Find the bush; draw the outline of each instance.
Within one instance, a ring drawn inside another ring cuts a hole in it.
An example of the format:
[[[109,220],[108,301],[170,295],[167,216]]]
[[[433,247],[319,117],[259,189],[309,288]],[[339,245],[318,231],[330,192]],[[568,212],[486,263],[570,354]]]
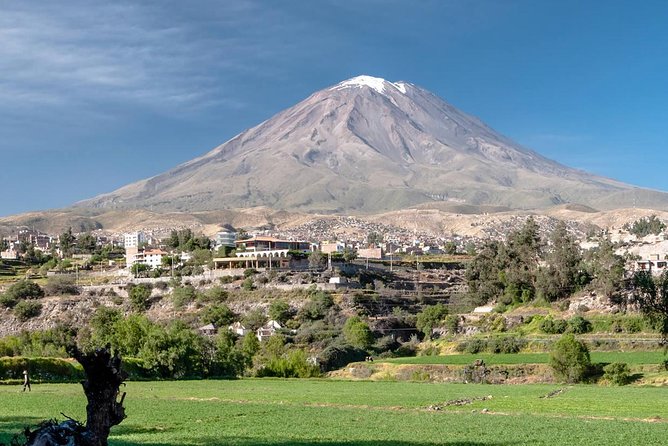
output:
[[[151,286],[148,284],[140,284],[129,287],[128,292],[128,296],[133,310],[137,312],[142,312],[146,310],[150,307]]]
[[[31,318],[36,317],[40,315],[42,309],[42,305],[38,302],[34,302],[25,300],[22,300],[16,304],[13,310],[15,314],[19,321],[24,322]]]
[[[471,354],[475,354],[480,353],[486,351],[487,347],[487,342],[483,339],[478,338],[474,338],[467,341],[460,342],[456,347],[457,351]]]
[[[292,314],[292,311],[289,304],[285,300],[281,299],[277,299],[271,303],[269,307],[268,312],[270,318],[279,322],[283,325],[289,319]]]
[[[367,350],[373,345],[374,337],[367,323],[363,322],[358,316],[353,316],[346,320],[346,322],[343,328],[343,333],[347,342],[355,347],[362,349]]]
[[[215,286],[205,291],[207,292],[202,295],[202,299],[209,302],[218,303],[226,301],[228,298],[228,292],[220,286]]]
[[[525,339],[513,336],[502,336],[498,337],[492,338],[488,341],[488,350],[492,353],[518,353],[525,347],[527,343]]]
[[[226,327],[235,321],[235,315],[227,305],[221,304],[216,304],[208,307],[201,312],[201,321],[206,324],[212,323],[215,327]]]
[[[337,344],[331,345],[320,353],[318,358],[321,370],[324,371],[328,371],[340,368],[352,362],[363,361],[368,354],[365,351],[346,344],[342,344]]]
[[[245,278],[248,278],[258,273],[258,271],[253,268],[247,268],[249,269],[245,269],[243,274]]]
[[[80,289],[76,285],[73,278],[66,276],[53,276],[49,278],[45,287],[46,294],[53,296],[58,295],[76,295],[80,294]]]
[[[416,328],[423,333],[427,338],[431,339],[433,330],[436,326],[440,325],[443,320],[448,313],[447,309],[444,305],[439,303],[440,304],[425,307],[417,316],[416,323]]]
[[[8,293],[2,293],[4,294],[0,294],[0,306],[7,308],[12,308],[20,301],[17,299],[12,295]]]
[[[580,316],[575,316],[569,319],[567,323],[568,327],[568,332],[576,334],[582,334],[590,332],[592,329],[592,323]]]
[[[539,328],[541,331],[547,334],[563,334],[569,326],[566,321],[561,319],[555,320],[550,317],[547,317],[540,323]]]
[[[317,366],[310,363],[309,362],[305,352],[301,350],[293,350],[283,355],[270,358],[256,373],[256,377],[271,377],[294,378],[308,378],[320,376],[320,370]]]
[[[254,288],[254,283],[252,277],[247,277],[242,283],[241,288],[246,291],[252,291]]]
[[[549,363],[553,370],[557,379],[570,383],[575,383],[583,381],[591,364],[591,362],[588,348],[584,343],[576,339],[574,335],[569,333],[561,337],[554,345],[550,355]]]
[[[33,282],[26,280],[22,280],[15,283],[9,287],[5,293],[5,295],[17,302],[24,299],[36,299],[44,297],[45,294],[43,289],[37,284]]]
[[[18,380],[23,379],[23,370],[28,370],[30,374],[31,379],[35,381],[58,382],[77,382],[84,378],[83,369],[77,362],[69,360],[57,358],[36,358],[14,357],[0,358],[0,380]]]
[[[606,365],[603,369],[604,373],[603,378],[607,380],[611,383],[620,386],[625,385],[631,382],[631,374],[630,369],[627,363],[617,362]]]
[[[172,292],[172,299],[173,305],[177,308],[181,308],[185,305],[195,300],[197,296],[197,292],[193,286],[189,285],[175,287]]]

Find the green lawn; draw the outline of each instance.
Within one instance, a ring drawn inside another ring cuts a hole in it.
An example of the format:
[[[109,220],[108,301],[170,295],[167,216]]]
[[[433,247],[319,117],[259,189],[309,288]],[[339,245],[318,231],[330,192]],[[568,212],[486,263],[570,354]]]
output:
[[[112,430],[111,445],[272,445],[277,446],[318,444],[325,445],[483,445],[664,445],[668,427],[668,387],[623,387],[536,385],[506,386],[396,382],[356,382],[325,380],[294,380],[254,379],[231,381],[193,381],[128,383],[126,403],[128,418]],[[34,385],[32,393],[19,393],[20,386],[0,386],[0,442],[6,442],[25,425],[49,418],[63,418],[60,412],[83,420],[85,401],[79,385],[67,384]],[[440,411],[425,410],[429,405],[442,405],[449,400],[492,396],[493,398],[464,406],[446,406]],[[563,393],[551,398],[539,398],[556,389],[564,389]]]
[[[502,364],[540,364],[549,362],[549,353],[491,354],[483,353],[485,354],[458,354],[438,356],[429,356],[407,357],[382,360],[382,362],[386,362],[400,364],[418,364],[422,365],[433,364],[462,365],[467,365],[472,363],[477,359],[483,359],[486,363],[491,365]],[[667,358],[662,351],[631,351],[629,352],[593,352],[590,354],[592,362],[599,363],[625,362],[631,365],[652,364],[660,364]]]

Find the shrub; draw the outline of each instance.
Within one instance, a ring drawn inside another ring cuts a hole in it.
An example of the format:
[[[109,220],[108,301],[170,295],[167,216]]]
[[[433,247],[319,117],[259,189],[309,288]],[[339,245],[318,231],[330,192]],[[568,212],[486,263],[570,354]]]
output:
[[[478,338],[474,338],[467,341],[460,342],[456,347],[457,351],[471,354],[475,354],[483,352],[487,349],[487,342],[483,339]]]
[[[202,311],[201,318],[202,322],[206,324],[210,323],[217,327],[226,327],[234,321],[235,315],[229,307],[223,304],[217,304],[208,307]]]
[[[7,308],[12,308],[20,301],[17,299],[12,295],[8,293],[2,293],[4,294],[0,294],[0,306]]]
[[[546,317],[543,321],[542,320],[539,326],[540,330],[547,334],[561,334],[565,332],[568,327],[567,321],[561,319],[555,320],[550,317]]]
[[[364,350],[358,349],[350,345],[340,343],[331,345],[322,351],[318,357],[321,370],[324,371],[330,371],[344,366],[348,363],[362,361],[368,354]]]
[[[431,339],[433,328],[439,325],[448,313],[447,308],[442,304],[439,304],[425,307],[417,316],[416,327],[419,331],[423,332],[427,338]]]
[[[453,334],[457,334],[458,330],[459,330],[460,320],[459,316],[454,314],[450,314],[445,317],[443,324],[448,333]]]
[[[69,360],[57,358],[35,358],[13,357],[8,357],[4,358],[0,358],[0,380],[14,379],[15,380],[22,379],[23,370],[29,370],[31,378],[36,381],[59,382],[75,382],[81,380],[84,376],[82,367],[77,363]]]
[[[76,295],[80,294],[80,289],[76,285],[73,278],[66,276],[53,276],[48,279],[45,289],[46,293],[53,296],[58,295]]]
[[[627,363],[617,362],[606,365],[603,369],[604,371],[604,379],[608,380],[610,383],[621,386],[627,384],[631,382],[631,374],[630,369]]]
[[[247,277],[242,283],[241,288],[246,291],[252,291],[254,288],[254,283],[252,277]]]
[[[202,296],[203,300],[210,302],[218,303],[226,301],[228,298],[228,292],[220,286],[214,286],[206,291]]]
[[[42,309],[42,305],[38,302],[23,300],[17,303],[13,310],[15,315],[20,321],[25,322],[27,320],[40,315]]]
[[[568,326],[568,331],[575,334],[583,334],[592,331],[592,324],[581,316],[577,315],[568,320],[567,324]]]
[[[488,348],[490,352],[495,353],[518,353],[525,347],[527,343],[525,339],[513,336],[501,336],[499,337],[491,338],[488,342]]]
[[[186,285],[184,286],[175,287],[172,292],[172,302],[176,308],[180,308],[189,303],[195,300],[197,293],[194,287],[190,285]]]
[[[11,297],[17,302],[23,299],[36,299],[44,297],[45,294],[43,289],[37,284],[33,282],[26,280],[22,280],[17,282],[12,285],[6,290],[5,295]]]
[[[146,310],[150,307],[151,286],[148,284],[140,284],[129,287],[128,292],[128,296],[133,310],[137,312],[142,312]]]
[[[334,305],[333,299],[329,293],[323,292],[316,292],[310,299],[301,309],[299,313],[299,320],[315,320],[324,318],[327,313],[328,309]]]
[[[627,333],[637,333],[642,332],[645,327],[644,320],[640,317],[630,316],[623,319],[622,325],[624,329]]]
[[[248,278],[258,273],[257,270],[256,270],[252,268],[247,268],[249,269],[245,269],[243,274],[245,278]]]
[[[320,375],[320,369],[315,365],[311,364],[303,350],[293,350],[283,355],[272,357],[257,371],[256,376],[260,377],[307,378],[316,377]]]
[[[361,349],[368,350],[373,343],[374,337],[367,323],[363,322],[358,316],[353,316],[347,320],[343,328],[344,337],[350,344]]]
[[[580,382],[584,379],[591,364],[589,351],[586,345],[582,342],[576,339],[574,335],[569,333],[561,337],[554,345],[550,355],[549,363],[553,370],[557,379],[570,383],[575,383]]]
[[[283,325],[290,317],[292,312],[290,306],[285,300],[281,299],[277,299],[270,304],[268,312],[270,318],[279,322]]]

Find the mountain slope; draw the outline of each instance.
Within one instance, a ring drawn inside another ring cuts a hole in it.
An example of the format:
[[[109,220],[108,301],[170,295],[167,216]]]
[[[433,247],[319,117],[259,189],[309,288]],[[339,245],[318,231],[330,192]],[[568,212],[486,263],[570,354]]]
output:
[[[330,212],[376,212],[404,208],[424,203],[445,201],[475,205],[506,206],[512,208],[538,208],[563,203],[579,203],[594,207],[611,208],[638,205],[666,207],[668,194],[638,188],[563,166],[519,145],[425,90],[406,82],[391,82],[362,75],[315,93],[303,101],[253,128],[247,130],[206,154],[164,173],[83,202],[79,206],[188,211],[266,206],[278,209]]]

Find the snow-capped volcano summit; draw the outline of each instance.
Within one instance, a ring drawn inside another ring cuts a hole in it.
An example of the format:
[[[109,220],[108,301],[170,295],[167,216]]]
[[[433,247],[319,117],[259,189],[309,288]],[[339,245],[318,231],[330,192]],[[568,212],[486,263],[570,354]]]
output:
[[[495,205],[513,208],[539,208],[561,203],[579,203],[602,208],[646,205],[664,207],[668,201],[668,194],[642,189],[566,167],[521,146],[493,130],[478,119],[459,110],[426,90],[407,82],[393,82],[370,76],[358,76],[324,89],[256,126],[245,131],[200,157],[180,165],[165,173],[80,203],[84,206],[191,211],[261,206],[279,209],[330,212],[373,212],[405,208],[420,204],[446,201],[476,205]]]
[[[331,88],[334,89],[339,89],[361,87],[368,87],[373,89],[379,93],[384,93],[386,87],[396,88],[398,90],[402,93],[406,94],[406,84],[403,82],[392,83],[384,79],[365,75],[361,75],[342,82]]]

